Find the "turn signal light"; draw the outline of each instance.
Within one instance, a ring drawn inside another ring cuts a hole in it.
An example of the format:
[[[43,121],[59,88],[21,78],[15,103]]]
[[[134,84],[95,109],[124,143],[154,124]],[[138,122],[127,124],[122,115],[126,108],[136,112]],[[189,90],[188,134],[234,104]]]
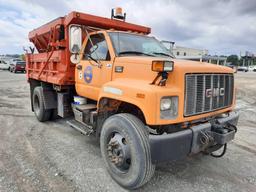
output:
[[[174,63],[173,61],[153,61],[152,64],[152,71],[159,72],[169,72],[173,71]]]

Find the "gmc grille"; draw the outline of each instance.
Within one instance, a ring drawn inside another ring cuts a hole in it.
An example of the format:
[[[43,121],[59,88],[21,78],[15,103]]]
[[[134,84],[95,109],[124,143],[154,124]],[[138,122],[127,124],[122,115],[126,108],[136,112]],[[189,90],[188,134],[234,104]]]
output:
[[[228,107],[232,104],[233,98],[234,79],[233,74],[186,74],[185,79],[185,101],[184,116],[190,116],[209,112]]]

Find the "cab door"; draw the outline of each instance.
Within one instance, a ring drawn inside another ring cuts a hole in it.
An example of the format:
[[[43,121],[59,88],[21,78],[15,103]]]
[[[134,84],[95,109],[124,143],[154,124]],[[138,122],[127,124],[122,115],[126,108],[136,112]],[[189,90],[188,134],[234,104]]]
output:
[[[99,94],[100,90],[103,84],[111,80],[114,55],[110,55],[113,54],[113,49],[109,38],[106,33],[94,33],[84,42],[83,46],[80,63],[76,67],[76,73],[75,77],[76,83],[76,90],[78,95],[92,99],[97,101]]]

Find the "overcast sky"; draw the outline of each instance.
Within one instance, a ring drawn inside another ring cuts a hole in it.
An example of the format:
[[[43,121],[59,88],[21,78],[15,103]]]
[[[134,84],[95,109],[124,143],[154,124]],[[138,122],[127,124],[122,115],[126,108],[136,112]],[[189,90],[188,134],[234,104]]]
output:
[[[27,36],[29,31],[57,17],[65,15],[73,10],[80,11],[105,17],[110,17],[110,12],[111,8],[121,6],[127,14],[127,21],[152,27],[152,34],[161,40],[166,40],[175,41],[177,45],[196,48],[208,49],[211,54],[219,54],[228,55],[233,53],[238,54],[247,50],[249,51],[256,52],[256,0],[193,0],[189,1],[183,0],[0,0],[0,54],[11,53],[23,53],[22,47],[28,44]]]

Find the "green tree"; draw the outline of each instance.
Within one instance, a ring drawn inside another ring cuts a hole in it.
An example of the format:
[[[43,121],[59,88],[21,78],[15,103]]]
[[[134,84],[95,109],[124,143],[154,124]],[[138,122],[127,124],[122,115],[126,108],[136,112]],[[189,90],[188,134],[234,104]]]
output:
[[[231,62],[232,64],[237,66],[239,63],[239,59],[237,55],[231,55],[227,57],[227,62]]]
[[[20,55],[20,59],[24,60],[25,62],[25,56],[26,55],[22,54]]]

